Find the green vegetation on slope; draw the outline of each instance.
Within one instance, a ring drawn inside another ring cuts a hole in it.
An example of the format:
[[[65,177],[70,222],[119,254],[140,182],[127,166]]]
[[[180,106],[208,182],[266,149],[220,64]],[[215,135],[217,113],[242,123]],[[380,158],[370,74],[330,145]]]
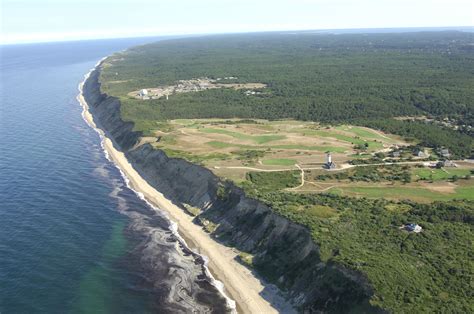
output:
[[[392,202],[381,199],[358,199],[323,194],[303,195],[262,189],[250,182],[243,185],[247,193],[265,202],[280,214],[309,228],[315,241],[320,247],[323,260],[343,264],[347,267],[364,272],[376,291],[371,303],[396,313],[407,312],[470,312],[472,308],[472,297],[471,280],[474,273],[472,261],[472,247],[474,212],[474,201],[435,203],[427,205],[410,202]],[[408,233],[399,227],[410,222],[419,223],[423,228],[423,232],[419,234]]]
[[[253,184],[254,186],[258,186],[258,190],[271,191],[275,191],[287,188],[295,187],[299,185],[301,181],[300,171],[282,171],[280,172],[251,172],[247,173],[247,180]]]

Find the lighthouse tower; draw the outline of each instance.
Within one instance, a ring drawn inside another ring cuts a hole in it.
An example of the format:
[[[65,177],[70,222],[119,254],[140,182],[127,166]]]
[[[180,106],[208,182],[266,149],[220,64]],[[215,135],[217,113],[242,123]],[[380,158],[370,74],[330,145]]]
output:
[[[336,168],[336,164],[332,161],[332,156],[330,152],[327,152],[326,155],[326,162],[324,166],[327,169],[334,169]]]
[[[327,152],[326,155],[326,164],[328,165],[332,164],[332,156],[330,152]]]

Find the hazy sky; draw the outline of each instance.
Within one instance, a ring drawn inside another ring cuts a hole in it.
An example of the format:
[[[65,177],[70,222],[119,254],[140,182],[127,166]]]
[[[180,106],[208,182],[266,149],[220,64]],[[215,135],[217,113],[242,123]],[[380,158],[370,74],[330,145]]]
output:
[[[428,26],[474,26],[474,0],[1,0],[1,17],[0,42],[5,43],[68,40],[95,38],[204,33],[241,32],[267,30],[326,29],[351,28],[419,27]]]

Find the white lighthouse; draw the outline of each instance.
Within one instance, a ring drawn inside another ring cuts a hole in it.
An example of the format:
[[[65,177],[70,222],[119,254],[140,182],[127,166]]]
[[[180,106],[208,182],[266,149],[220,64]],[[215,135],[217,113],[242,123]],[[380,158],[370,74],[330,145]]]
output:
[[[334,169],[336,168],[336,164],[332,161],[332,156],[330,152],[327,152],[326,155],[326,162],[324,166],[327,169]]]
[[[326,164],[329,165],[332,163],[332,156],[330,152],[327,152],[326,155]]]

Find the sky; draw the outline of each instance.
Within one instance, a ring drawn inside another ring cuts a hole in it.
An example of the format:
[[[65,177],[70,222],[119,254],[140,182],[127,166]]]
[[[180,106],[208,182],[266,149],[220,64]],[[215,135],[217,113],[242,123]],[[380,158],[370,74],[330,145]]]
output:
[[[62,41],[89,39],[192,34],[246,32],[259,31],[365,28],[430,27],[463,26],[474,26],[474,0],[0,0],[0,44],[35,42]]]

